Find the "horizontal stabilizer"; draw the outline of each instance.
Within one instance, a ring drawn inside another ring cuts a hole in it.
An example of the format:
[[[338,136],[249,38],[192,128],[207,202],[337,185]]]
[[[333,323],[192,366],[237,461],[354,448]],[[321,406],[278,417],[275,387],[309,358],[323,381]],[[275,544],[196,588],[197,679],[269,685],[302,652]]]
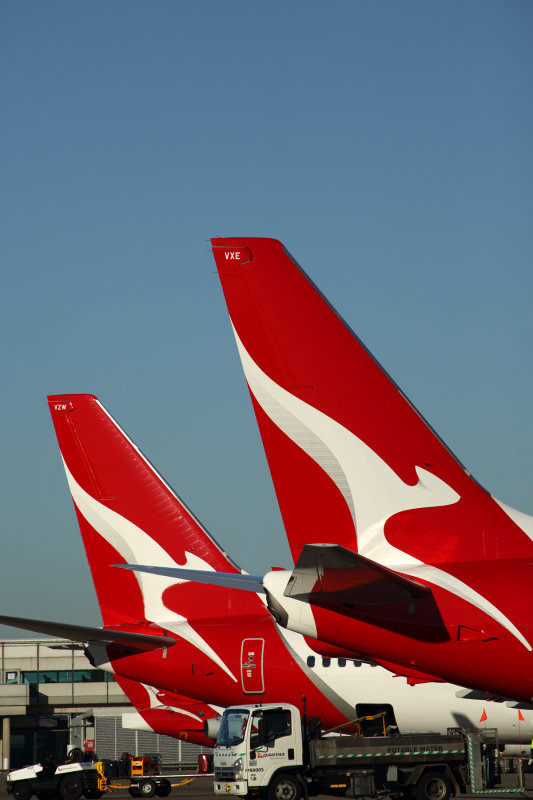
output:
[[[177,640],[171,637],[95,627],[82,626],[63,623],[7,616],[0,616],[0,624],[14,627],[80,642],[98,641],[111,644],[116,643],[142,649],[149,649],[166,648],[174,644]]]
[[[430,594],[430,589],[412,579],[403,576],[361,555],[339,545],[327,544],[311,544],[304,546],[285,590],[285,596],[315,604],[322,604],[326,600],[342,604],[345,608],[379,606],[410,602]]]
[[[388,630],[425,641],[443,641],[449,639],[449,635],[432,592],[430,588],[340,545],[330,544],[310,544],[303,547],[295,567],[285,587],[284,595],[292,600],[308,603],[312,608],[323,609]]]
[[[250,591],[257,593],[266,593],[262,583],[262,577],[238,573],[230,573],[214,572],[202,570],[192,570],[184,568],[178,568],[162,567],[131,564],[117,564],[113,566],[138,572],[142,572],[191,581],[228,588]]]

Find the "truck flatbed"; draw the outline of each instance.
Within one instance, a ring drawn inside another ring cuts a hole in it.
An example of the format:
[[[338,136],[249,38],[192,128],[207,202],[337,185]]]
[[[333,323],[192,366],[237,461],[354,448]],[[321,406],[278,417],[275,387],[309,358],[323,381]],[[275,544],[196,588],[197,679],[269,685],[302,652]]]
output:
[[[434,733],[376,737],[327,737],[323,739],[310,741],[309,746],[311,766],[337,766],[344,769],[361,767],[378,762],[383,764],[394,763],[417,764],[431,762],[438,756],[440,762],[459,761],[465,759],[465,740],[461,734],[442,736]]]

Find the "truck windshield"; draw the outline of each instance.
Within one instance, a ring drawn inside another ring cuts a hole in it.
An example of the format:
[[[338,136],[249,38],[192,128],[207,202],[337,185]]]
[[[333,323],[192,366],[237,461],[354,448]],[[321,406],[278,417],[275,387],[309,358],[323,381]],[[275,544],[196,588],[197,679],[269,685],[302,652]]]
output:
[[[245,709],[233,709],[224,711],[216,743],[217,746],[230,746],[238,744],[243,741],[247,723],[249,716],[249,711]]]

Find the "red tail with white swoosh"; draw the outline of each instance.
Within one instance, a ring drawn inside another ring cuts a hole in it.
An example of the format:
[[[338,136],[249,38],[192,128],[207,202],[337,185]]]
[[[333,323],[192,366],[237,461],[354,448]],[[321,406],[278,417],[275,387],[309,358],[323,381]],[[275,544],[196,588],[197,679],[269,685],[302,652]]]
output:
[[[115,679],[136,710],[135,714],[129,713],[123,714],[123,727],[151,731],[181,739],[201,746],[214,747],[215,740],[206,736],[204,730],[205,722],[210,719],[215,719],[221,715],[222,710],[185,696],[165,691],[115,675]]]
[[[231,593],[209,597],[211,608],[206,607],[205,592],[192,585],[178,584],[155,576],[136,577],[111,565],[121,563],[155,563],[211,571],[240,572],[96,398],[91,395],[61,395],[49,397],[49,406],[96,589],[104,624],[109,625],[145,621],[184,625],[184,617],[171,610],[174,604],[166,602],[167,594],[179,588],[181,609],[190,605],[193,618],[199,612],[198,603],[202,601],[202,616],[228,613],[233,609]]]
[[[317,636],[339,646],[351,646],[383,661],[388,659],[458,682],[529,700],[533,699],[532,620],[527,598],[533,560],[533,519],[495,500],[469,474],[321,294],[281,243],[273,239],[231,238],[211,241],[238,347],[297,570],[281,596],[310,603]],[[289,614],[286,623],[304,631]]]

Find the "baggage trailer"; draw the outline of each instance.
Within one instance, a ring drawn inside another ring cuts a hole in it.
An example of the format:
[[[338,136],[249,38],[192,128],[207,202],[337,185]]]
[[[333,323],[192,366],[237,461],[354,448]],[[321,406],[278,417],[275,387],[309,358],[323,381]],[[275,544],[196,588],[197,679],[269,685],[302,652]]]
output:
[[[161,776],[162,763],[160,753],[152,753],[139,757],[134,757],[124,752],[119,763],[118,777],[126,777],[130,779],[129,792],[132,797],[143,797],[148,798],[155,795],[159,797],[167,797],[171,790],[170,780]],[[110,770],[103,768],[107,778],[111,777]]]
[[[318,719],[308,726],[295,706],[283,703],[232,707],[224,711],[214,753],[214,792],[219,794],[266,798],[270,800],[297,800],[323,794],[331,796],[373,797],[387,793],[419,800],[445,800],[461,793],[498,792],[494,788],[499,781],[497,732],[492,728],[485,731],[453,729],[444,735],[432,733],[367,737],[346,735],[321,735]],[[521,786],[515,790],[501,789],[507,794],[524,790]]]
[[[70,753],[66,763],[57,766],[55,762],[49,760],[13,771],[7,775],[6,782],[7,791],[17,800],[29,800],[34,795],[40,800],[52,800],[56,798],[63,800],[79,800],[82,796],[89,800],[99,800],[105,791],[121,788],[128,788],[131,797],[167,797],[171,791],[171,784],[167,777],[163,777],[160,773],[161,767],[160,758],[156,758],[155,754],[138,758],[129,757],[121,762],[103,761],[93,760],[93,754],[76,749]],[[116,779],[122,777],[127,778],[129,783],[117,783]]]

